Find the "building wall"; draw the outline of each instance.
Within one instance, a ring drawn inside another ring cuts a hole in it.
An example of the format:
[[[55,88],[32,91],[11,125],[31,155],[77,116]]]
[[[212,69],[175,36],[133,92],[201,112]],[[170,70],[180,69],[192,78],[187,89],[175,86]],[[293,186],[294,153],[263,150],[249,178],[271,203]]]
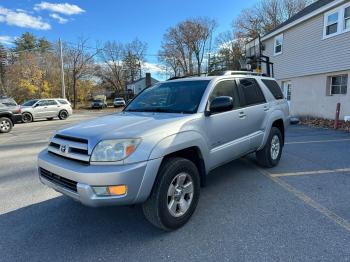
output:
[[[143,79],[140,81],[138,81],[128,85],[127,88],[128,89],[129,89],[133,91],[135,95],[141,92],[146,86],[146,82],[145,81],[147,80]],[[151,84],[153,85],[157,83],[159,81],[153,78],[151,78]]]
[[[350,70],[338,72],[305,76],[280,79],[279,81],[282,86],[283,81],[291,81],[291,87],[290,114],[294,116],[310,116],[329,119],[334,119],[335,115],[336,105],[339,101],[341,104],[340,118],[343,119],[345,115],[350,115]],[[329,84],[327,80],[330,75],[348,74],[348,87],[346,95],[327,95],[327,85]]]
[[[317,74],[346,70],[350,69],[350,31],[325,39],[323,39],[324,14],[320,14],[283,32],[284,37],[282,54],[274,56],[273,50],[274,48],[274,36],[264,41],[265,49],[264,54],[270,57],[270,59],[274,64],[274,70],[276,79],[283,79],[293,77]]]

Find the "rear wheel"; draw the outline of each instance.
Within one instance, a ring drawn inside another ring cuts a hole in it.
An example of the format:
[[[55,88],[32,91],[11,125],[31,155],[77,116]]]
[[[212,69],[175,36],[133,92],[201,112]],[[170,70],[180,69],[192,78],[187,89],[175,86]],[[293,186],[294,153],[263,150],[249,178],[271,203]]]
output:
[[[1,117],[0,120],[0,133],[7,133],[11,131],[13,126],[13,124],[11,120],[9,118],[5,117]]]
[[[276,166],[279,162],[281,157],[283,146],[283,140],[281,132],[277,127],[272,127],[266,144],[262,150],[256,152],[256,155],[258,163],[262,166],[267,167],[272,167]]]
[[[62,110],[60,111],[58,116],[60,120],[64,120],[68,118],[68,112],[64,110]]]
[[[200,193],[200,180],[198,171],[193,162],[183,158],[170,158],[163,163],[160,169],[150,197],[143,205],[143,212],[147,220],[155,226],[164,230],[169,231],[177,229],[184,225],[190,218],[194,212],[198,202]]]
[[[33,121],[33,117],[30,113],[26,112],[25,111],[22,115],[22,120],[24,123],[28,123]]]

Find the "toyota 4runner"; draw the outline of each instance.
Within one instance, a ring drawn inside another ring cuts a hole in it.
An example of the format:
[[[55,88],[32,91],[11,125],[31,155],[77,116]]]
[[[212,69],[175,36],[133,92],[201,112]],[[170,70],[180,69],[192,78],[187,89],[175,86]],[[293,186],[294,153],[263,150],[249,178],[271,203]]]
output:
[[[288,123],[288,105],[275,79],[246,72],[226,72],[220,76],[198,77],[190,77],[163,82],[146,89],[133,99],[122,112],[104,116],[59,130],[50,139],[48,148],[40,153],[38,159],[39,176],[42,183],[88,206],[117,205],[131,205],[141,203],[146,218],[154,225],[165,230],[174,230],[185,224],[194,212],[198,202],[201,188],[205,183],[207,174],[213,169],[230,161],[255,152],[259,164],[266,167],[272,167],[278,164],[283,149],[285,129]]]

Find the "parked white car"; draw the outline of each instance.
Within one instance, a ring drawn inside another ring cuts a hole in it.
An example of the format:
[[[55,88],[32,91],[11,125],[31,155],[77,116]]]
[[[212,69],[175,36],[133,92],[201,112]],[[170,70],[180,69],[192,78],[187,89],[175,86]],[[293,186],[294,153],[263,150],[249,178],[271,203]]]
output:
[[[114,107],[119,107],[123,106],[123,108],[126,104],[125,100],[123,98],[119,97],[118,97],[114,99],[113,103]]]
[[[71,105],[68,100],[59,98],[57,99],[35,99],[27,101],[21,105],[22,119],[24,123],[31,122],[40,119],[44,119],[51,120],[56,117],[62,120],[67,119],[72,113],[72,109]]]

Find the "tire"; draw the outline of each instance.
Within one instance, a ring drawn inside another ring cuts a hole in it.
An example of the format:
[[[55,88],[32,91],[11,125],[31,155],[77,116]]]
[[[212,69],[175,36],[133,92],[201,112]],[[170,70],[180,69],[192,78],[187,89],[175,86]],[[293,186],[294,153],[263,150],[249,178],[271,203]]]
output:
[[[256,157],[258,162],[261,166],[270,168],[275,166],[279,163],[281,156],[283,148],[283,140],[281,132],[277,127],[272,127],[269,135],[268,139],[264,148],[256,152]]]
[[[194,212],[198,203],[200,192],[200,180],[199,173],[194,163],[186,159],[177,157],[165,160],[161,166],[150,196],[147,201],[143,205],[143,211],[144,215],[149,222],[155,226],[163,230],[168,231],[176,230],[186,224]],[[174,207],[171,210],[170,207]]]
[[[0,133],[8,133],[12,130],[13,126],[13,124],[12,122],[9,118],[5,117],[1,117],[0,120]]]
[[[22,121],[25,123],[33,122],[33,118],[32,114],[28,113],[29,112],[24,112],[22,115]]]
[[[65,110],[61,110],[58,115],[58,116],[60,120],[64,120],[68,118],[68,112]]]
[[[53,120],[53,117],[49,117],[51,118],[48,118],[46,119],[50,121]]]

